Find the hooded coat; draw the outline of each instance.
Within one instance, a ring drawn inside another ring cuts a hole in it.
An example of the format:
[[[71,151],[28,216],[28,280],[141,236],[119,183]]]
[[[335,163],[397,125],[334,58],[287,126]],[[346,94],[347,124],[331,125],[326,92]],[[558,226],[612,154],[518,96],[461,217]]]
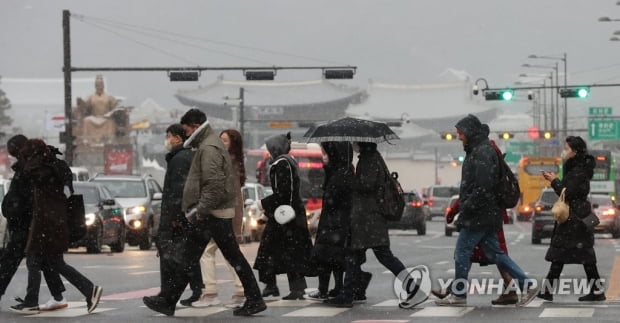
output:
[[[7,219],[7,228],[9,232],[28,232],[32,220],[33,190],[32,185],[28,179],[23,173],[24,163],[19,160],[11,166],[14,172],[9,188],[2,202],[2,213]]]
[[[593,248],[594,242],[594,236],[593,232],[589,231],[581,219],[589,215],[592,211],[590,203],[587,199],[590,189],[590,179],[592,178],[595,165],[595,160],[593,156],[585,154],[579,154],[574,157],[567,160],[563,165],[564,175],[562,180],[556,178],[550,184],[559,196],[563,188],[566,188],[565,195],[565,200],[569,206],[569,217],[564,223],[555,225],[551,240],[550,246],[545,257],[546,261],[568,264],[573,264],[596,263],[596,256]]]
[[[334,270],[344,270],[344,248],[350,229],[350,219],[352,192],[351,187],[355,176],[352,164],[352,145],[347,142],[325,142],[321,144],[328,157],[328,163],[324,166],[325,174],[323,201],[312,258],[313,262],[317,267],[318,273],[327,272]]]
[[[31,183],[33,190],[33,206],[32,221],[30,225],[28,240],[25,251],[26,254],[60,254],[66,251],[69,245],[68,210],[67,198],[64,192],[64,187],[67,183],[66,172],[67,167],[65,162],[56,159],[48,149],[26,159],[23,170],[25,176]],[[63,162],[65,167],[59,167]]]
[[[382,157],[376,148],[376,144],[370,143],[359,143],[360,148],[354,181],[352,187],[351,231],[351,243],[350,247],[353,249],[365,249],[383,246],[389,246],[390,242],[389,239],[387,222],[379,211],[384,208],[379,201],[379,192],[386,186],[386,171]]]
[[[300,182],[297,170],[297,163],[287,154],[290,150],[290,139],[284,135],[276,135],[266,139],[266,146],[272,157],[273,161],[269,171],[270,182],[272,186],[273,194],[261,200],[261,204],[268,219],[263,232],[253,268],[259,270],[259,280],[265,282],[264,275],[269,274],[295,273],[308,274],[311,269],[309,265],[312,248],[304,206],[300,196],[299,186]],[[275,209],[281,205],[291,205],[295,212],[295,218],[286,224],[279,224],[274,217]]]
[[[488,139],[489,129],[486,124],[482,124],[476,116],[470,114],[458,122],[455,127],[461,131],[466,139],[464,146],[466,154],[462,167],[462,173],[459,198],[460,208],[460,215],[456,223],[457,227],[482,231],[502,229],[502,210],[497,201],[496,188],[499,183],[499,156]]]
[[[180,144],[171,150],[166,156],[167,167],[164,179],[163,192],[161,207],[161,217],[159,229],[159,238],[162,240],[171,240],[175,233],[172,225],[172,221],[177,221],[184,224],[187,220],[182,209],[182,203],[184,186],[186,181],[193,157],[193,153],[191,149],[185,148]]]

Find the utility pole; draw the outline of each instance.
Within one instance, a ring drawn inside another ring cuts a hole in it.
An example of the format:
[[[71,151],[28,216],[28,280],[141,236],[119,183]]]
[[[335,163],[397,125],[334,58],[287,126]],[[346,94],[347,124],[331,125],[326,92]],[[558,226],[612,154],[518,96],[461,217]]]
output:
[[[240,133],[242,138],[245,138],[244,131],[244,120],[245,122],[244,115],[244,88],[240,86],[239,93],[239,101],[240,99],[239,106],[239,118],[240,126],[239,124],[240,129]]]
[[[73,124],[71,107],[72,103],[71,72],[71,51],[70,28],[70,14],[69,10],[63,10],[63,59],[64,65],[63,69],[64,79],[64,95],[65,131],[63,135],[61,132],[60,141],[65,143],[66,147],[65,152],[65,161],[72,167],[74,156],[73,135],[72,126]]]

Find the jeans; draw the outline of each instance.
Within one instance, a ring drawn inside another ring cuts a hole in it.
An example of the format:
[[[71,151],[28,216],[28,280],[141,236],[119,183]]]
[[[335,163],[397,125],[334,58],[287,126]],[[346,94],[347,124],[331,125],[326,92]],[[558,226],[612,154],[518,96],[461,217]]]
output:
[[[41,278],[40,272],[43,265],[47,266],[52,271],[63,276],[83,294],[87,298],[91,297],[94,289],[94,285],[91,281],[69,265],[64,262],[63,254],[29,254],[27,258],[28,276],[27,294],[24,303],[28,306],[37,306],[39,294]]]
[[[468,275],[471,265],[471,255],[475,246],[480,243],[483,251],[490,262],[495,263],[499,269],[508,272],[512,278],[516,280],[522,291],[526,290],[528,282],[528,278],[520,267],[500,248],[496,230],[479,231],[462,228],[459,233],[454,254],[455,264],[455,280],[452,286],[452,292],[455,296],[462,297],[467,297],[467,283]]]
[[[260,291],[252,270],[249,264],[241,252],[232,228],[232,219],[228,219],[218,218],[210,215],[205,218],[194,222],[193,227],[189,230],[187,240],[185,244],[184,261],[185,265],[176,268],[174,278],[175,282],[171,286],[167,295],[161,294],[170,305],[176,304],[183,293],[185,288],[190,280],[190,275],[196,276],[196,268],[199,264],[199,261],[209,241],[213,239],[221,251],[224,257],[235,270],[243,285],[246,299],[250,301],[254,301],[263,300]],[[198,277],[202,280],[199,268],[197,272]]]
[[[5,249],[4,253],[0,259],[0,297],[3,296],[11,280],[14,276],[21,262],[25,255],[24,252],[28,236],[28,231],[14,230],[16,231],[10,231],[10,240]],[[48,268],[48,266],[43,265],[41,269],[42,270],[46,281],[51,294],[56,297],[60,297],[65,290],[64,285],[58,273]]]

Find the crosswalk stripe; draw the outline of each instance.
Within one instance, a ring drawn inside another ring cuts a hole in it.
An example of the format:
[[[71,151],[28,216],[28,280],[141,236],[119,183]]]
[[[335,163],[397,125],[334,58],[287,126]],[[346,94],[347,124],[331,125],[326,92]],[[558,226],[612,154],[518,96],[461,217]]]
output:
[[[475,307],[426,307],[421,310],[409,316],[412,317],[460,317],[473,310]]]
[[[399,301],[396,299],[390,299],[392,300],[388,300],[372,305],[374,307],[398,307]]]
[[[316,304],[316,302],[307,300],[277,300],[279,301],[275,301],[267,302],[267,306],[270,307],[302,307],[307,306],[311,304]]]
[[[350,310],[350,308],[343,308],[321,307],[308,307],[293,311],[285,314],[282,316],[291,317],[327,317],[334,316],[346,311]]]
[[[592,317],[594,313],[594,308],[545,308],[539,316],[541,318],[545,317],[549,318],[568,317]]]
[[[82,301],[78,302],[68,302],[68,308],[60,309],[52,311],[42,311],[38,314],[28,315],[28,317],[76,317],[80,316],[89,315],[86,306],[86,302]],[[118,309],[116,308],[105,308],[99,307],[89,314],[95,313],[99,313]]]
[[[175,317],[200,317],[212,315],[221,312],[229,310],[228,308],[219,306],[215,307],[211,306],[211,307],[198,308],[194,307],[186,307],[175,311]],[[164,316],[163,314],[159,314],[155,316]]]

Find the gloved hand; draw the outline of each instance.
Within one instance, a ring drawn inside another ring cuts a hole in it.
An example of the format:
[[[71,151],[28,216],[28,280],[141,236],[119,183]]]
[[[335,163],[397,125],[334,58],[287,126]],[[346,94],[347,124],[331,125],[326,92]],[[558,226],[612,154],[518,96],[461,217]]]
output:
[[[197,207],[194,207],[185,213],[185,216],[186,218],[190,223],[195,221],[197,219],[198,211]]]

